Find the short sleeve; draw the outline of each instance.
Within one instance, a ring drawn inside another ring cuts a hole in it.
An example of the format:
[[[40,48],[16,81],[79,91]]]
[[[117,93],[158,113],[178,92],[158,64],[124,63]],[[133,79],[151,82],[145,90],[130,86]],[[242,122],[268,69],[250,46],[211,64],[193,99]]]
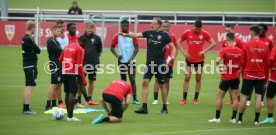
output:
[[[219,53],[218,57],[223,58],[225,54],[225,49],[221,49],[219,52]]]
[[[187,38],[189,33],[188,29],[187,31],[183,32],[181,36],[181,40],[183,41],[188,39]]]
[[[138,46],[138,39],[137,38],[133,38],[133,45]]]
[[[144,38],[148,38],[149,36],[150,31],[145,31],[143,32],[142,33],[142,34]]]
[[[169,34],[168,33],[164,34],[166,35],[165,41],[167,45],[168,44],[172,42],[172,40]]]
[[[206,31],[204,31],[204,37],[206,41],[210,42],[211,38],[210,34]]]
[[[111,46],[114,47],[118,44],[118,34],[115,34],[112,40]]]

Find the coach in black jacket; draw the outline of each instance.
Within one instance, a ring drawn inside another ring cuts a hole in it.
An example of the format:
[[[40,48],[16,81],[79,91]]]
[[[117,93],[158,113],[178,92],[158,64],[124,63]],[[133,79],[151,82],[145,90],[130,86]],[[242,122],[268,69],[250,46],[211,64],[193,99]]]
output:
[[[85,64],[87,68],[85,69],[87,74],[88,74],[89,83],[88,90],[88,97],[90,101],[91,102],[86,102],[90,105],[97,105],[98,103],[92,101],[92,97],[94,86],[94,82],[96,79],[96,65],[100,64],[100,62],[99,58],[102,52],[102,43],[101,39],[98,35],[94,34],[94,25],[91,23],[87,23],[86,25],[86,29],[85,33],[79,38],[86,38],[88,44],[85,49],[84,62],[84,66]],[[89,64],[89,66],[86,65]]]

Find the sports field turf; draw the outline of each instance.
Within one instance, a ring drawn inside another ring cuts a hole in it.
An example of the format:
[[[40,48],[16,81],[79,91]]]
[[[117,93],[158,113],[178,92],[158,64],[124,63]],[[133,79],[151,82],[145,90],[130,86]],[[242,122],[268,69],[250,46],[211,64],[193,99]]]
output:
[[[275,0],[78,0],[79,6],[84,10],[126,10],[159,11],[215,11],[220,12],[224,11],[245,12],[275,12]],[[34,9],[38,6],[42,9],[68,9],[71,5],[71,0],[8,0],[9,8],[29,8]]]
[[[6,47],[0,46],[0,63],[1,67],[0,82],[0,135],[35,135],[44,134],[87,135],[97,135],[104,134],[108,135],[143,134],[191,134],[195,135],[204,134],[247,135],[275,135],[276,131],[275,124],[256,127],[253,125],[254,111],[254,106],[248,107],[244,116],[244,121],[242,126],[230,125],[228,121],[231,115],[231,106],[225,104],[229,99],[227,95],[225,100],[221,118],[223,123],[219,124],[211,124],[206,121],[214,117],[215,109],[216,92],[219,82],[219,75],[203,75],[202,86],[202,91],[199,97],[199,105],[196,106],[192,104],[195,80],[192,77],[188,100],[188,104],[184,106],[179,104],[182,94],[183,71],[180,75],[175,74],[171,84],[171,90],[169,94],[169,99],[170,105],[168,106],[169,114],[165,115],[156,114],[161,108],[161,100],[159,96],[159,105],[152,105],[153,93],[152,82],[150,89],[149,103],[148,101],[149,115],[136,115],[133,111],[141,106],[131,105],[124,115],[124,120],[122,123],[93,125],[90,124],[91,120],[98,116],[101,113],[92,113],[75,115],[83,121],[81,122],[75,122],[57,121],[53,120],[51,115],[47,115],[43,113],[50,80],[50,76],[43,71],[43,65],[48,59],[47,51],[43,51],[39,56],[39,63],[38,68],[39,72],[37,86],[32,94],[31,103],[31,107],[39,113],[35,116],[25,115],[21,114],[22,104],[22,93],[24,86],[24,74],[22,68],[21,47]],[[119,74],[113,75],[98,75],[96,83],[94,100],[99,101],[100,94],[107,84],[113,80],[119,79]],[[105,64],[112,63],[116,64],[116,61],[109,50],[105,50],[101,57],[101,63]],[[141,50],[138,54],[136,63],[141,64],[145,63],[145,51]],[[136,76],[139,100],[141,100],[141,87],[142,75]],[[210,60],[215,58],[217,53],[211,52],[206,54],[206,63],[210,63]],[[266,108],[263,107],[260,120],[267,116]],[[183,60],[183,56],[178,55],[178,60]],[[102,109],[101,106],[95,106],[96,109]],[[253,97],[253,104],[256,102]]]

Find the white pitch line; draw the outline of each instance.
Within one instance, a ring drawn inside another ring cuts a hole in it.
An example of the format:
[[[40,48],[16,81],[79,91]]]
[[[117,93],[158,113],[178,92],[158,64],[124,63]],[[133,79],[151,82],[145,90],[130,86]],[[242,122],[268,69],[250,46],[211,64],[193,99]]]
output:
[[[162,132],[150,133],[134,134],[130,134],[133,135],[159,135],[176,134],[185,133],[189,133],[204,132],[210,132],[225,131],[236,131],[247,130],[251,130],[266,129],[276,129],[276,127],[257,127],[253,128],[243,128],[235,129],[231,128],[230,130],[230,128],[226,129],[218,129],[202,130],[196,130],[184,131],[168,132]]]

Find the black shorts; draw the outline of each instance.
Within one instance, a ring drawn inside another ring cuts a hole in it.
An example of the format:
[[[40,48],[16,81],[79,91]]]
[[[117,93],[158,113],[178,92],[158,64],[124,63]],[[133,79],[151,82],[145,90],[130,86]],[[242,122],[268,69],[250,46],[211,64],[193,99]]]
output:
[[[64,88],[64,92],[67,93],[71,93],[76,94],[76,93],[78,89],[78,83],[79,79],[78,76],[80,75],[65,74],[63,76]]]
[[[239,88],[240,80],[239,78],[235,78],[237,79],[229,80],[221,80],[220,83],[219,88],[224,91],[227,92],[228,89],[231,88],[231,90],[237,90]]]
[[[276,93],[276,82],[270,81],[269,81],[267,89],[267,95],[266,96],[270,98],[274,98],[274,97]]]
[[[52,71],[51,76],[51,84],[58,84],[62,83],[63,79],[62,78],[62,72],[61,68],[57,68],[56,70],[50,70]]]
[[[109,94],[107,94],[103,93],[102,96],[103,100],[111,104],[112,109],[111,110],[111,116],[114,116],[118,118],[122,118],[123,116],[123,107],[121,102],[116,96]]]
[[[120,71],[120,74],[128,74],[128,70],[130,73],[130,74],[134,74],[136,67],[136,63],[134,62],[133,64],[127,63],[121,63],[119,60],[118,62],[118,67]]]
[[[186,61],[186,66],[189,67],[199,67],[203,68],[204,64],[204,60],[203,62],[189,62],[187,59]]]
[[[173,67],[169,67],[169,70],[166,75],[166,78],[170,79],[173,78]]]
[[[88,75],[88,79],[94,81],[96,80],[96,78],[97,66],[92,64],[88,64],[92,66],[86,67],[85,74],[86,75]]]
[[[36,86],[36,81],[38,72],[37,69],[36,65],[28,65],[30,66],[25,66],[23,67],[25,75],[25,86]]]
[[[243,79],[243,81],[241,93],[244,95],[248,96],[252,93],[253,89],[254,87],[255,89],[255,93],[257,94],[261,94],[263,93],[264,85],[264,80],[249,80]]]
[[[149,64],[148,62],[146,65],[144,77],[142,78],[146,79],[150,79],[150,81],[154,74],[156,78],[158,82],[158,83],[163,84],[165,83],[166,74],[169,72],[169,68],[165,65],[167,64],[158,64],[152,67]]]

